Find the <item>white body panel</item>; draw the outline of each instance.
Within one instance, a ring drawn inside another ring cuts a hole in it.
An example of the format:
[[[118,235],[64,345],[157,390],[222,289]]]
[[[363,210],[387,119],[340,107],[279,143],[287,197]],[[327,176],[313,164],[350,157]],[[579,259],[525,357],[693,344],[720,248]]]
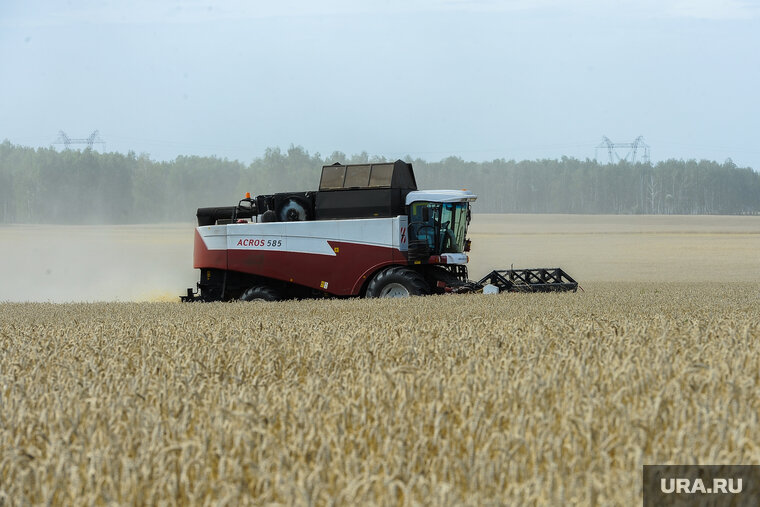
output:
[[[443,260],[445,264],[465,264],[468,262],[468,258],[467,254],[463,253],[442,253],[440,256],[442,260]]]
[[[408,251],[407,216],[399,216],[391,218],[384,218],[256,223],[203,226],[196,228],[208,250],[270,250],[336,256],[328,241],[335,241],[392,248],[402,251]]]

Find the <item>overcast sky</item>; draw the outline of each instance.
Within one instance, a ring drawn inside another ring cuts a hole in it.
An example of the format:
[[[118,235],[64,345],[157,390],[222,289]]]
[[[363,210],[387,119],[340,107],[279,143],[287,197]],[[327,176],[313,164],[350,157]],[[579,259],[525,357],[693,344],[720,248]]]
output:
[[[603,134],[616,142],[629,142],[643,134],[654,161],[669,158],[707,158],[760,168],[760,4],[754,1],[714,0],[559,1],[555,0],[393,0],[366,2],[344,0],[255,2],[251,1],[4,1],[0,2],[0,139],[31,146],[51,146],[61,129],[73,138],[84,138],[98,128],[108,151],[148,153],[155,159],[170,159],[182,154],[216,155],[250,162],[268,147],[296,145],[326,155],[336,150],[398,157],[409,155],[433,161],[455,154],[469,160],[554,158],[565,155],[592,159]]]

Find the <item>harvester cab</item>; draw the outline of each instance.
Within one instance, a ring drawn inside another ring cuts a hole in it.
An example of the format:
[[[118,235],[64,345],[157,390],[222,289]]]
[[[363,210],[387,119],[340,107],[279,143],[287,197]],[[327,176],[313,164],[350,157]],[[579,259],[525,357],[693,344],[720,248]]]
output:
[[[470,218],[470,202],[475,201],[478,197],[469,191],[436,190],[434,191],[415,191],[407,194],[406,201],[409,220],[409,259],[414,262],[428,260],[432,257],[446,260],[451,264],[466,264],[468,247],[466,236]]]
[[[197,209],[198,226],[195,232],[194,265],[201,273],[196,292],[189,288],[182,301],[255,300],[325,297],[396,297],[437,293],[479,291],[487,284],[499,291],[530,290],[575,290],[578,284],[558,268],[531,270],[496,270],[478,282],[469,281],[467,270],[469,243],[467,231],[471,215],[470,205],[478,196],[466,190],[418,190],[411,164],[399,160],[392,163],[323,166],[319,190],[244,197],[236,206]]]

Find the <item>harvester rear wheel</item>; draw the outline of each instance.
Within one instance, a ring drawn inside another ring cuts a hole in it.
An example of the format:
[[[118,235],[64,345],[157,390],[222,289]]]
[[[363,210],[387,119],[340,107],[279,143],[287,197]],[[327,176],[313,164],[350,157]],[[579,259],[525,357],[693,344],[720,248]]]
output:
[[[370,298],[381,297],[389,298],[394,297],[405,297],[421,295],[426,295],[430,293],[430,287],[421,274],[409,268],[399,266],[395,266],[386,269],[377,274],[370,282],[367,288],[366,297]]]
[[[270,287],[262,285],[254,286],[245,291],[240,298],[241,301],[277,301],[282,299],[278,292],[274,289]]]

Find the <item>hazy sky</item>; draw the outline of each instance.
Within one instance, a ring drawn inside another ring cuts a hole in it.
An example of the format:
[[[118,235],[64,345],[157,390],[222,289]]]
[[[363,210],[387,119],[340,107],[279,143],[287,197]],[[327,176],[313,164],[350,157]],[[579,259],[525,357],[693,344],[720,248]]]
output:
[[[641,134],[651,147],[652,158],[707,158],[760,168],[760,2],[733,0],[646,0],[624,1],[489,0],[283,1],[21,1],[0,1],[0,139],[31,146],[49,146],[63,129],[72,138],[84,138],[98,128],[108,150],[145,152],[157,159],[170,159],[180,154],[216,155],[250,162],[268,147],[298,145],[324,155],[336,150],[437,160],[453,154],[475,161],[498,158],[591,157],[603,134],[617,142],[629,142]]]

